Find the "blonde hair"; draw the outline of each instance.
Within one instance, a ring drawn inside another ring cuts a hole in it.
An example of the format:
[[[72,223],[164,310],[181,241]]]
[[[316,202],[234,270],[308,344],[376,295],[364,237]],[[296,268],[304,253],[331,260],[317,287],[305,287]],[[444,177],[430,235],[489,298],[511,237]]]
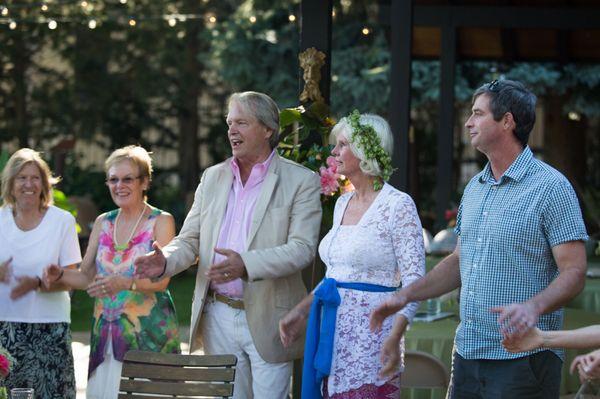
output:
[[[336,138],[342,133],[348,141],[350,150],[360,161],[359,166],[362,172],[368,175],[381,177],[383,172],[379,164],[376,159],[368,159],[363,148],[357,145],[353,140],[353,130],[347,118],[348,117],[344,117],[334,126],[331,132],[332,138]],[[392,156],[393,150],[393,137],[390,126],[386,120],[380,116],[372,114],[361,114],[359,121],[361,125],[368,125],[372,127],[379,139],[383,149],[388,155]]]
[[[30,148],[22,148],[14,153],[9,159],[2,172],[1,185],[2,187],[1,194],[4,204],[12,207],[16,204],[16,199],[12,192],[15,179],[25,166],[31,164],[36,165],[41,175],[42,191],[40,195],[40,209],[47,209],[53,202],[52,187],[60,181],[60,178],[52,176],[52,172],[47,164],[41,157],[40,153]]]
[[[152,164],[152,160],[149,153],[142,147],[138,145],[130,145],[114,150],[105,161],[104,167],[106,174],[112,166],[124,161],[129,161],[138,168],[139,178],[147,178],[150,183],[153,171]]]

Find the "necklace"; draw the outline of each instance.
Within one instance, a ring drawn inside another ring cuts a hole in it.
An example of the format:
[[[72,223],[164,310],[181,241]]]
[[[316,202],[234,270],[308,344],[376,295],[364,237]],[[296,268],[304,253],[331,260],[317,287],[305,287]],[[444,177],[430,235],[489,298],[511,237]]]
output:
[[[144,206],[127,240],[124,244],[118,244],[116,238],[117,226],[118,220],[121,212],[120,208],[115,219],[113,234],[113,246],[116,251],[123,251],[127,249],[132,238],[144,214],[146,208],[146,204],[144,202]]]

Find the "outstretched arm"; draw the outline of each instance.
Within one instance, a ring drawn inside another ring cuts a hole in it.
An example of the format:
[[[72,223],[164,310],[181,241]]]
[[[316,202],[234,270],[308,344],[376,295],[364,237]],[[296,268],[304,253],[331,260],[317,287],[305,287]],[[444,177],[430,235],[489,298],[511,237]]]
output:
[[[494,308],[491,311],[499,314],[498,319],[504,338],[508,340],[519,339],[531,330],[537,323],[540,315],[551,312],[561,307],[577,295],[583,289],[585,282],[586,258],[584,245],[582,241],[571,241],[553,247],[552,252],[560,273],[558,277],[545,289],[524,303],[516,303]]]
[[[459,264],[460,240],[454,252],[445,258],[428,273],[422,278],[416,281],[407,287],[402,289],[390,298],[382,303],[371,313],[370,322],[371,331],[378,331],[386,318],[394,314],[406,306],[409,302],[419,301],[440,296],[457,288],[461,285]]]

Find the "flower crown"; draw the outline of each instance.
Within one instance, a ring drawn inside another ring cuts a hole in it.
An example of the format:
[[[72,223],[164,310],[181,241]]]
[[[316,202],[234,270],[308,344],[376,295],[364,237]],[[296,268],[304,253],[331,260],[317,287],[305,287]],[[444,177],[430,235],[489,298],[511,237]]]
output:
[[[367,160],[374,160],[378,165],[381,171],[381,176],[375,179],[373,186],[375,191],[380,190],[383,186],[383,181],[388,181],[393,172],[392,163],[392,158],[383,148],[379,137],[372,126],[368,125],[364,125],[360,123],[361,114],[355,109],[347,118],[352,130],[351,141],[361,148],[365,154]]]

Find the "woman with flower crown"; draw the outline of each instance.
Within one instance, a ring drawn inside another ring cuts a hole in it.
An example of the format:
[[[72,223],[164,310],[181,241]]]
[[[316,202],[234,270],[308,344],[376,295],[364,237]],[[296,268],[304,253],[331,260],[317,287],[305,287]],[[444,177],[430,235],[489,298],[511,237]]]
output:
[[[59,283],[43,288],[41,278],[45,267],[51,263],[56,263],[59,270],[75,267],[82,260],[77,236],[75,219],[70,213],[53,206],[52,186],[58,182],[45,162],[37,151],[23,147],[12,155],[2,171],[2,206],[0,210],[0,348],[5,348],[14,358],[15,364],[3,385],[10,389],[18,387],[34,388],[37,397],[52,399],[76,399],[75,382],[70,329],[70,300],[65,286]]]
[[[46,268],[44,282],[60,282],[76,289],[86,289],[90,296],[96,298],[91,335],[87,393],[87,399],[117,399],[124,353],[133,349],[169,353],[180,353],[180,345],[175,309],[168,288],[169,278],[154,283],[147,279],[134,278],[134,259],[150,251],[154,241],[165,246],[175,235],[174,218],[169,214],[146,203],[146,193],[150,185],[152,169],[151,159],[146,150],[138,146],[128,146],[114,151],[105,162],[106,180],[113,201],[119,208],[101,215],[96,219],[85,256],[79,270],[63,270],[54,265]]]
[[[413,201],[409,196],[386,183],[392,172],[391,159],[393,139],[388,123],[379,116],[355,112],[344,118],[331,130],[337,141],[332,153],[335,158],[338,173],[347,177],[354,187],[354,191],[342,195],[336,203],[332,228],[320,243],[319,254],[327,267],[326,276],[310,295],[284,317],[280,323],[280,336],[284,345],[288,345],[301,336],[307,323],[302,389],[302,399],[323,398],[347,399],[400,398],[400,375],[402,368],[403,334],[417,309],[418,303],[411,303],[396,315],[394,328],[391,319],[377,334],[369,331],[369,316],[371,311],[401,286],[405,286],[420,278],[425,273],[425,258],[421,224]]]

